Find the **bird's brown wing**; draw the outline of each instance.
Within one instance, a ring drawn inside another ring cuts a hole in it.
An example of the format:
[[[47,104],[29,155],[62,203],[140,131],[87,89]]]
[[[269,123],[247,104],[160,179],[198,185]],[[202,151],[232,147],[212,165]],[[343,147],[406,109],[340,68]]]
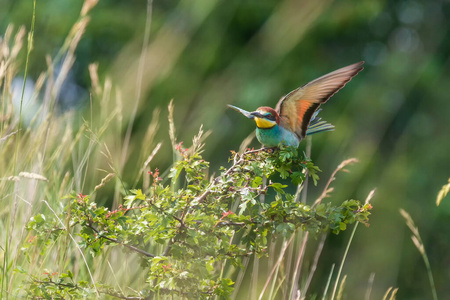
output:
[[[363,69],[363,61],[342,68],[318,78],[299,88],[291,92],[280,99],[275,109],[278,113],[280,117],[280,125],[285,128],[296,133],[300,140],[304,138],[310,121],[313,114],[318,108],[343,87],[348,82]]]

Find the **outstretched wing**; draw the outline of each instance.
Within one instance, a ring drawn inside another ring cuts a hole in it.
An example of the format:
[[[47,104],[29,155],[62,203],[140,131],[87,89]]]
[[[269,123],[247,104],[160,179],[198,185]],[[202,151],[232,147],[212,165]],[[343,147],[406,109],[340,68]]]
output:
[[[333,131],[335,128],[332,124],[328,123],[320,118],[319,116],[318,118],[318,114],[321,110],[322,109],[317,109],[314,113],[307,128],[306,135],[310,135],[321,132],[328,131]]]
[[[275,109],[280,117],[280,125],[285,128],[296,133],[300,140],[305,137],[311,118],[317,109],[344,86],[348,82],[363,69],[363,61],[342,68],[316,79],[284,96],[278,103]]]

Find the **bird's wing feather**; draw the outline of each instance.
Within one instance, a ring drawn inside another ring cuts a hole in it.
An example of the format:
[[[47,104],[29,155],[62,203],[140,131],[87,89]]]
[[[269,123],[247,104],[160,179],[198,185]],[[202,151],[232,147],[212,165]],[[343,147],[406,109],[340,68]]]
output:
[[[311,118],[315,111],[319,108],[321,104],[326,102],[348,82],[363,69],[363,62],[358,62],[322,76],[295,90],[280,99],[276,107],[276,110],[280,117],[280,125],[285,128],[296,133],[300,139],[304,139]]]

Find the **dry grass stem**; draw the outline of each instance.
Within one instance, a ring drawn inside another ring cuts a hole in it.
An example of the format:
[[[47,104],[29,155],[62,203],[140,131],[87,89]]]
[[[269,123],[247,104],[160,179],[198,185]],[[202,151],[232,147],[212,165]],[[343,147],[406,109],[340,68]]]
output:
[[[347,275],[344,275],[340,285],[338,293],[336,299],[339,300],[343,299],[343,295],[346,281]]]
[[[18,130],[17,130],[13,132],[8,134],[5,136],[1,138],[0,139],[0,143],[3,143],[4,142],[9,138],[13,136],[18,133]]]
[[[99,0],[85,0],[83,4],[83,6],[80,13],[81,16],[86,16],[91,9],[97,5],[98,1]]]
[[[340,171],[349,172],[344,168],[347,166],[354,163],[356,163],[359,161],[355,158],[351,158],[346,160],[345,160],[339,164],[330,177],[321,195],[315,202],[313,205],[313,207],[321,203],[322,200],[327,197],[332,190],[333,189],[329,189],[330,184],[335,180],[335,178],[336,174]]]
[[[374,196],[376,189],[372,189],[374,190],[371,190],[366,198],[365,203],[366,204],[368,204]]]
[[[172,99],[169,104],[168,107],[168,112],[169,130],[169,134],[172,145],[172,146],[175,150],[175,147],[177,143],[176,136],[176,132],[175,127],[173,114],[174,112],[174,108],[173,99]]]
[[[383,295],[383,300],[394,300],[396,299],[396,295],[398,290],[398,288],[393,289],[391,286],[386,292],[384,296]]]
[[[375,277],[375,273],[371,273],[368,280],[368,286],[366,290],[365,296],[365,300],[370,300],[370,297],[372,290]]]
[[[441,202],[447,195],[450,191],[450,177],[446,185],[443,185],[437,196],[436,203],[437,206],[439,206]]]
[[[115,175],[114,173],[110,173],[102,179],[100,184],[99,184],[94,188],[94,192],[98,190],[104,186],[105,186],[105,184],[109,182]]]
[[[406,220],[406,224],[413,234],[411,238],[415,246],[421,255],[424,261],[428,276],[429,282],[431,289],[433,299],[436,300],[438,299],[434,281],[428,257],[426,253],[423,241],[421,239],[418,228],[414,223],[412,218],[409,213],[402,209],[399,209],[400,213],[405,220]]]
[[[45,177],[39,174],[27,172],[20,172],[18,176],[21,177],[25,178],[38,180],[43,181],[48,181],[46,182],[50,181]]]
[[[98,74],[98,63],[92,63],[88,66],[91,81],[91,85],[94,93],[96,96],[100,96],[102,94],[102,90],[99,79]]]
[[[306,295],[313,277],[317,268],[318,262],[324,246],[327,236],[327,234],[322,234],[320,240],[319,244],[317,248],[311,268],[307,278],[306,283],[303,289],[303,294]]]
[[[298,284],[299,280],[301,271],[301,267],[305,253],[306,249],[306,245],[308,241],[309,236],[309,232],[306,232],[303,238],[301,245],[300,251],[297,257],[297,260],[295,266],[292,284],[291,293],[291,298],[294,298],[294,295],[298,293],[301,294],[300,289],[299,291]]]
[[[152,152],[146,160],[143,165],[141,172],[146,168],[153,159],[160,149],[162,145],[161,141],[160,143],[158,143]]]
[[[275,272],[278,268],[282,261],[284,257],[286,250],[293,240],[295,236],[294,233],[289,240],[290,241],[285,242],[281,251],[279,255],[278,259],[276,263],[273,267],[268,277],[260,294],[258,299],[261,300]]]

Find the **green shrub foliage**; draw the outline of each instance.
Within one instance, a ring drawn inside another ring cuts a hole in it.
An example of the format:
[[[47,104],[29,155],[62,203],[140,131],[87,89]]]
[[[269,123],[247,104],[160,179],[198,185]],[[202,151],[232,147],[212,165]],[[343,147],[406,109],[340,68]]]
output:
[[[59,221],[51,216],[35,215],[27,226],[38,237],[36,243],[41,243],[43,256],[49,238],[53,241],[62,239],[69,232],[78,235],[79,246],[90,251],[93,256],[101,256],[110,247],[120,247],[125,250],[124,255],[129,251],[138,253],[142,258],[142,274],[146,279],[147,288],[132,295],[127,295],[99,283],[94,287],[87,277],[83,281],[75,282],[71,271],[61,275],[49,273],[31,278],[27,292],[35,296],[52,297],[69,295],[83,297],[96,292],[118,297],[133,297],[137,299],[166,294],[196,299],[206,299],[214,296],[229,297],[233,290],[232,278],[226,278],[220,270],[225,265],[240,268],[244,257],[268,255],[268,239],[283,237],[289,237],[297,230],[307,231],[314,235],[327,230],[337,234],[353,222],[367,223],[371,205],[348,199],[336,207],[328,203],[302,204],[293,194],[286,192],[291,181],[291,189],[303,183],[307,174],[316,182],[319,169],[303,154],[299,154],[297,149],[284,148],[268,151],[249,150],[243,154],[232,152],[229,169],[221,168],[218,177],[208,178],[209,163],[201,157],[201,146],[183,149],[181,144],[174,147],[179,159],[171,169],[168,178],[161,178],[158,169],[149,172],[152,182],[148,190],[133,189],[125,197],[122,205],[112,211],[91,201],[91,196],[74,193]],[[156,252],[149,252],[148,249],[160,249]],[[65,227],[60,220],[65,220]]]

